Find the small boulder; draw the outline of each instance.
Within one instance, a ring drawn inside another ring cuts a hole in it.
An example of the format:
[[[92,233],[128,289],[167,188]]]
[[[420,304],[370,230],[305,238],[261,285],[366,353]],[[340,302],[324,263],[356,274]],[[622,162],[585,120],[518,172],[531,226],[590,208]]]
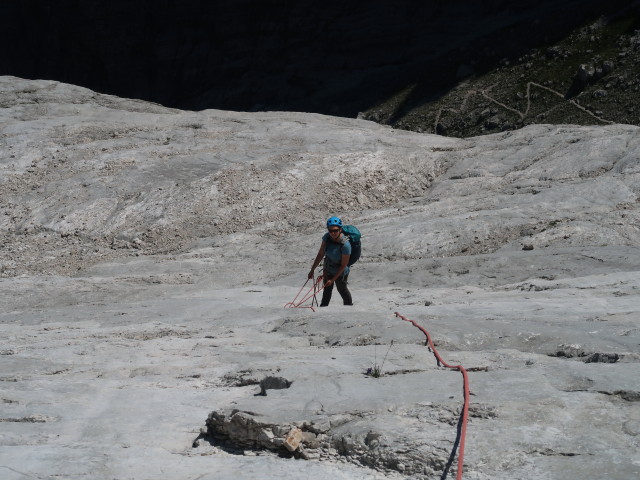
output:
[[[285,439],[283,445],[291,452],[296,451],[300,446],[303,440],[303,433],[301,429],[295,427],[290,430]]]
[[[581,64],[579,67],[576,75],[577,79],[583,83],[587,83],[593,79],[595,74],[595,69],[593,65]]]

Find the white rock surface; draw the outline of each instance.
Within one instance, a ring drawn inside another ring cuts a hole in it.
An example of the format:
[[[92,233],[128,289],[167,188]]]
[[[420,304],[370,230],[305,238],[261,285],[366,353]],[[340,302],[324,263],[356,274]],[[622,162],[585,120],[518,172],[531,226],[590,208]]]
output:
[[[640,129],[632,126],[582,127],[538,125],[514,132],[462,140],[392,130],[370,122],[298,113],[181,112],[138,101],[121,99],[54,82],[0,77],[0,455],[0,478],[239,479],[298,477],[318,479],[413,478],[455,478],[456,461],[449,463],[461,404],[462,378],[458,372],[438,368],[419,330],[392,315],[396,310],[426,327],[446,361],[468,367],[472,394],[465,457],[465,479],[628,479],[640,477],[640,236]],[[328,309],[283,309],[299,290],[318,248],[325,218],[336,213],[363,231],[363,256],[349,278],[356,306],[343,308],[336,293]],[[236,410],[246,419],[243,429],[230,422],[226,444],[200,433],[214,411],[223,424]],[[303,448],[292,458],[279,458],[278,445],[295,426],[303,431]],[[364,375],[368,368],[383,365],[380,379]]]

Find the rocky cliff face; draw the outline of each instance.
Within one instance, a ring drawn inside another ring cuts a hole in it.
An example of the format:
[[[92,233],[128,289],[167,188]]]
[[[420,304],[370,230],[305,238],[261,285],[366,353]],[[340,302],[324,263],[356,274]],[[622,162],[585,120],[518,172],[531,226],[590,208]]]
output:
[[[295,2],[244,0],[208,2],[149,1],[115,2],[61,0],[54,3],[34,0],[21,2],[4,2],[0,9],[2,43],[14,45],[0,59],[0,74],[58,80],[125,97],[138,98],[185,109],[278,110],[310,111],[352,117],[418,80],[427,99],[453,87],[463,74],[491,69],[501,58],[518,56],[533,47],[554,41],[589,19],[616,9],[628,1],[576,0],[541,0],[480,2],[463,0],[454,3],[437,0],[418,2],[321,2],[301,1]]]
[[[499,67],[487,72],[474,72],[470,69],[462,71],[466,78],[436,100],[420,80],[362,113],[362,117],[404,129],[460,137],[465,137],[515,129],[537,123],[600,125],[615,123],[640,125],[640,1],[614,15],[600,18],[588,25],[579,28],[557,43],[532,50],[512,60],[504,59]]]

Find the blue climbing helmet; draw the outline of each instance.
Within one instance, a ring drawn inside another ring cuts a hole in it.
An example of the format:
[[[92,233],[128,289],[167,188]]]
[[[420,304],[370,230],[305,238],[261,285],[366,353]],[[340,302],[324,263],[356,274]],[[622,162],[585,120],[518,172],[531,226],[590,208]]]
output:
[[[332,226],[337,226],[341,228],[342,228],[343,224],[342,225],[342,220],[338,217],[333,216],[327,220],[327,228],[331,227]]]

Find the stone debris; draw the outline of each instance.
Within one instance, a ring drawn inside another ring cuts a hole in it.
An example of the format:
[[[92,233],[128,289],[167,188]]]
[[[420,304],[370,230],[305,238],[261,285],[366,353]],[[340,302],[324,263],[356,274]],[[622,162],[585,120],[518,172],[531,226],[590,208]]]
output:
[[[435,442],[428,447],[414,445],[410,437],[392,439],[383,433],[370,429],[364,430],[359,426],[362,421],[360,415],[346,414],[319,418],[312,421],[298,421],[293,424],[274,424],[262,421],[256,413],[232,410],[228,412],[212,411],[206,422],[207,430],[205,435],[213,444],[235,449],[267,450],[282,455],[287,454],[306,460],[343,460],[385,472],[411,474],[423,479],[426,472],[443,471],[449,460],[451,445],[449,441]],[[421,417],[423,422],[444,423],[449,426],[455,426],[461,411],[446,405],[433,405],[426,407],[434,415]],[[474,409],[474,418],[489,419],[496,417],[490,407]],[[413,417],[425,407],[404,413]],[[192,446],[197,447],[202,443],[198,440]]]
[[[283,444],[290,452],[294,452],[299,448],[302,443],[303,439],[303,432],[299,428],[295,427],[287,434]]]

